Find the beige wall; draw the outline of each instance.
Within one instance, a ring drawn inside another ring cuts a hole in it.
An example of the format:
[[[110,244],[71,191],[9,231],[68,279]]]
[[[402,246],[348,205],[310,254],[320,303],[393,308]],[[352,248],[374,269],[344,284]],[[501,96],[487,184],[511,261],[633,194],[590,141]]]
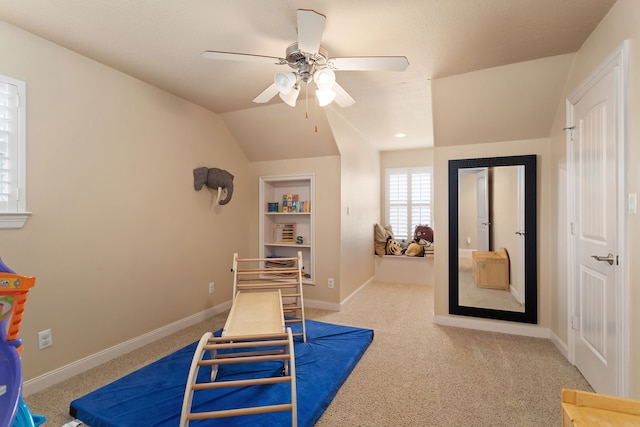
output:
[[[438,225],[438,235],[435,256],[435,262],[434,313],[440,316],[448,316],[448,255],[449,247],[448,234],[449,220],[448,209],[442,207],[448,206],[448,160],[459,159],[533,154],[537,155],[538,185],[537,205],[538,227],[539,232],[538,241],[538,297],[539,301],[538,324],[543,327],[549,327],[551,315],[550,298],[551,288],[548,275],[550,260],[548,256],[544,255],[550,243],[548,233],[544,232],[548,223],[548,179],[549,157],[548,153],[549,139],[537,139],[533,140],[503,142],[443,147],[435,147],[434,152],[434,177],[436,184],[434,202],[436,209],[436,216],[435,221]]]
[[[503,246],[510,255],[512,264],[516,253],[517,242],[518,220],[518,167],[510,166],[512,167],[496,167],[492,168],[492,177],[490,181],[491,188],[490,192],[491,196],[491,246],[492,250],[497,250]]]
[[[472,174],[461,174],[459,177],[459,204],[458,208],[459,212],[458,237],[458,248],[466,250],[471,250],[478,249],[478,225],[477,227],[478,208],[476,175]],[[470,238],[470,243],[467,242]]]
[[[338,302],[368,276],[369,263],[352,275],[348,270],[362,255],[353,248],[367,240],[366,251],[371,251],[370,231],[355,225],[383,219],[384,200],[359,199],[358,188],[377,188],[371,180],[376,166],[373,154],[364,152],[361,164],[354,152],[340,146],[345,155],[283,162],[249,163],[220,118],[216,115],[95,62],[0,22],[0,73],[27,82],[28,132],[28,209],[34,213],[22,230],[0,230],[0,257],[19,273],[37,276],[36,288],[30,293],[21,332],[26,347],[22,355],[26,380],[231,299],[229,266],[232,252],[257,253],[257,208],[257,176],[315,172],[317,217],[316,267],[319,285],[305,289],[308,298]],[[456,136],[435,149],[380,153],[377,189],[384,183],[384,167],[434,165],[437,250],[435,256],[435,314],[448,315],[447,163],[449,159],[524,154],[538,154],[539,323],[567,342],[566,251],[564,226],[566,170],[564,97],[625,39],[630,39],[627,184],[629,192],[640,193],[640,1],[619,0],[577,54],[545,61],[551,71],[544,85],[556,94],[557,74],[572,60],[567,82],[558,102],[549,138],[467,145]],[[640,264],[631,261],[640,250],[640,218],[629,216],[626,272],[629,285],[630,397],[640,397],[640,312],[632,308],[640,305]],[[227,169],[235,175],[235,195],[229,206],[213,206],[211,193],[193,191],[192,169],[202,165]],[[49,328],[53,329],[54,347],[37,351],[36,332]],[[486,73],[464,75],[467,97],[486,80]],[[339,278],[334,291],[326,288],[327,277]],[[215,279],[217,293],[208,295],[205,285]],[[496,126],[515,122],[500,117]],[[347,205],[355,214],[344,218]],[[355,184],[339,191],[346,180]],[[458,126],[457,112],[451,120]]]
[[[328,117],[335,134],[341,158],[341,178],[340,185],[341,201],[339,207],[341,220],[340,261],[340,300],[343,301],[364,284],[373,279],[374,273],[373,225],[379,221],[380,207],[379,203],[380,187],[379,183],[380,167],[380,156],[362,136],[341,119],[340,115],[329,109]]]
[[[315,222],[315,285],[304,286],[305,298],[336,303],[340,302],[340,271],[341,255],[339,250],[340,244],[340,201],[341,165],[339,155],[313,158],[276,161],[255,162],[251,163],[250,179],[251,185],[251,218],[246,227],[249,231],[249,236],[258,236],[259,212],[259,176],[266,176],[314,173],[315,178],[315,206],[312,206]],[[249,237],[249,253],[253,256],[258,256],[258,238]],[[330,276],[335,279],[335,288],[330,290],[327,286],[327,280]]]
[[[636,0],[618,0],[610,11],[578,52],[570,70],[565,90],[560,100],[551,134],[550,182],[551,182],[550,208],[551,216],[560,218],[566,214],[566,200],[564,187],[566,183],[566,161],[565,136],[562,129],[565,125],[565,98],[600,64],[628,38],[629,42],[628,130],[627,173],[628,193],[640,193],[640,25],[640,3]],[[640,218],[636,215],[629,215],[628,222],[627,260],[623,261],[623,272],[627,274],[629,293],[629,331],[629,395],[633,398],[640,398],[640,312],[636,309],[640,304],[640,263],[634,261],[640,251]],[[567,326],[567,279],[565,266],[567,261],[566,244],[561,237],[567,234],[561,223],[552,222],[548,233],[553,236],[561,236],[550,247],[550,256],[558,261],[550,265],[554,291],[552,311],[554,315],[550,327],[566,343],[568,339]]]
[[[27,82],[27,209],[33,213],[22,230],[0,230],[0,257],[16,272],[37,277],[36,287],[30,292],[20,333],[26,347],[22,354],[24,373],[27,380],[227,301],[231,295],[229,266],[233,251],[246,252],[250,242],[247,228],[250,196],[249,164],[219,116],[91,60],[0,22],[0,73]],[[194,191],[193,168],[201,166],[225,168],[235,175],[235,194],[227,206],[212,206],[212,195],[206,190]],[[40,351],[37,346],[37,332],[52,328],[54,346]],[[208,294],[207,283],[216,281],[216,293]]]

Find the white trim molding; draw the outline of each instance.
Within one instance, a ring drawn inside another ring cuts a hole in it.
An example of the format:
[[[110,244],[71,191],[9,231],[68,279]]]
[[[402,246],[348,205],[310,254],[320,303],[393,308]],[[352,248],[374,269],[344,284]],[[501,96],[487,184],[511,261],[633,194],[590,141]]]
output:
[[[2,212],[0,215],[0,229],[18,229],[23,227],[27,219],[31,214],[31,212],[15,213],[6,213]]]
[[[433,315],[433,323],[440,325],[493,332],[549,339],[550,337],[550,330],[539,326],[520,323],[489,320],[459,316]]]
[[[23,396],[27,396],[43,390],[65,380],[82,373],[118,357],[191,326],[230,309],[231,305],[231,300],[167,325],[145,334],[101,351],[39,376],[24,382],[23,387]]]

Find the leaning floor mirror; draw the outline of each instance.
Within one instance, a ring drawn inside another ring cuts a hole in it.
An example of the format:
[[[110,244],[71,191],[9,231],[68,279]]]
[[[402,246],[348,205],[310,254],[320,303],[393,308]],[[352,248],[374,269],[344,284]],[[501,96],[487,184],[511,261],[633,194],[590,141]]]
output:
[[[449,313],[453,314],[537,324],[537,318],[537,176],[535,155],[449,160]]]

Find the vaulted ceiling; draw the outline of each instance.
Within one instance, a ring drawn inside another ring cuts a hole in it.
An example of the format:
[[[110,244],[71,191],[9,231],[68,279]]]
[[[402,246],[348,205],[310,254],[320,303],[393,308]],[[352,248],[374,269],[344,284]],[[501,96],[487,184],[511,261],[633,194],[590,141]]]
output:
[[[3,0],[0,4],[0,19],[195,103],[221,115],[251,161],[337,154],[334,132],[324,110],[316,105],[312,90],[302,91],[295,109],[286,105],[277,96],[267,104],[256,104],[251,101],[270,84],[276,71],[288,71],[287,65],[211,60],[200,56],[205,49],[284,57],[286,48],[296,40],[296,9],[313,9],[327,17],[322,42],[331,57],[405,55],[411,63],[405,72],[377,71],[344,71],[336,73],[339,83],[357,102],[344,109],[331,103],[331,120],[342,120],[379,151],[433,146],[434,140],[433,121],[446,114],[458,114],[457,123],[467,123],[465,134],[449,135],[445,124],[438,132],[448,144],[485,130],[490,141],[491,129],[483,130],[490,117],[478,117],[478,112],[487,108],[477,100],[491,98],[497,114],[515,95],[512,86],[499,89],[501,72],[481,76],[461,92],[469,73],[572,53],[578,50],[616,0],[312,0],[246,0],[240,1],[186,0]],[[549,93],[563,83],[571,57],[561,56],[521,70],[525,76],[517,87],[526,96],[545,98],[535,109],[548,109]],[[438,90],[432,107],[432,84]],[[539,78],[531,77],[532,70],[540,70]],[[405,133],[405,138],[394,138],[395,133]],[[534,117],[538,111],[525,111]],[[501,95],[510,99],[501,103]],[[480,88],[477,82],[487,82]]]

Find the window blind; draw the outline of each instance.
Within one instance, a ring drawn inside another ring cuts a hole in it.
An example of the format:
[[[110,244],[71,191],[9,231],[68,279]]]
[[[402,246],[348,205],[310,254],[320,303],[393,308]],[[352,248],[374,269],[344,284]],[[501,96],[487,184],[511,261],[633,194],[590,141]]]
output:
[[[16,212],[18,209],[17,167],[18,135],[18,87],[12,84],[0,81],[0,212]]]
[[[421,224],[432,225],[432,173],[430,168],[399,168],[397,169],[387,169],[386,191],[387,213],[387,222],[391,226],[397,240],[411,240],[416,225]]]

